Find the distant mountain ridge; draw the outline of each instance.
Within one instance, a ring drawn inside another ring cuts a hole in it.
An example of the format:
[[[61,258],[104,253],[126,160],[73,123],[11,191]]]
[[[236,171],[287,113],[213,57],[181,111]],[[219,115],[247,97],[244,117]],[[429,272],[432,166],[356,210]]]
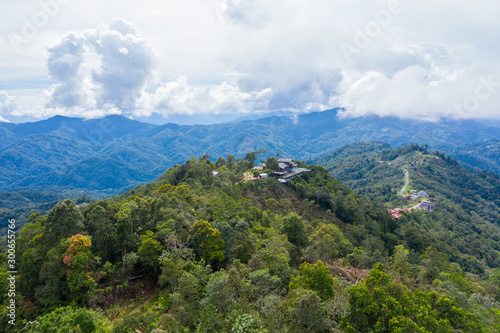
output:
[[[337,109],[327,111],[285,116],[273,116],[237,122],[209,125],[179,125],[175,124],[155,125],[144,123],[116,115],[98,119],[87,120],[58,116],[38,122],[20,124],[0,123],[0,191],[27,189],[62,192],[67,189],[78,189],[100,193],[105,196],[121,192],[140,183],[148,182],[157,177],[168,168],[192,157],[208,154],[215,158],[230,154],[241,158],[248,152],[266,148],[269,156],[279,153],[298,159],[310,159],[327,153],[336,148],[351,142],[381,140],[395,147],[408,143],[428,144],[432,149],[439,149],[452,154],[482,145],[500,142],[500,133],[498,129],[471,121],[458,122],[446,121],[439,123],[422,122],[392,118],[370,117],[339,119]],[[468,165],[486,167],[493,171],[500,172],[500,159],[498,154],[480,155],[469,154],[462,159]]]

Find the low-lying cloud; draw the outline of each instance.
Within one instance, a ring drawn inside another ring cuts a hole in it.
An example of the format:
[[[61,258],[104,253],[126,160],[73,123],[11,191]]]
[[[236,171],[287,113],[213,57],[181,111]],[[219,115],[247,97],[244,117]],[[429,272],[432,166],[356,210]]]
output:
[[[3,122],[7,122],[7,120],[2,116],[6,116],[8,115],[15,111],[18,105],[18,101],[17,98],[9,96],[6,92],[0,91],[0,121]]]

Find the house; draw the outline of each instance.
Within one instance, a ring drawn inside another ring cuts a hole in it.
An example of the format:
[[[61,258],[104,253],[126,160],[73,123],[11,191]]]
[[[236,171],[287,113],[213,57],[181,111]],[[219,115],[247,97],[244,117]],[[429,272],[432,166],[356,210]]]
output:
[[[388,211],[394,219],[399,219],[402,215],[403,217],[403,212],[409,213],[410,211],[410,210],[406,208],[404,209],[398,208],[394,208],[396,209],[388,210]]]
[[[420,198],[428,198],[429,196],[426,192],[422,190],[423,191],[419,191],[417,194],[417,197]]]
[[[292,159],[280,158],[279,160],[278,158],[278,163],[280,170],[280,172],[287,172],[291,171],[298,166],[295,163],[294,164]]]
[[[397,209],[388,210],[388,211],[394,219],[397,219],[403,215],[399,212],[399,208],[395,208]]]
[[[303,168],[297,168],[297,164],[291,159],[283,158],[278,159],[278,164],[280,171],[273,172],[270,176],[277,178],[279,182],[284,183],[288,182],[291,179],[297,176],[302,174],[304,172],[311,171]]]
[[[266,169],[266,165],[267,164],[263,163],[259,166],[256,166],[251,169],[253,170],[257,170],[261,172],[265,170]]]
[[[280,170],[280,172],[287,172],[291,170],[291,166],[288,164],[282,163],[278,163]]]
[[[404,195],[405,199],[409,200],[412,199],[411,195],[405,195],[405,197]]]
[[[429,211],[433,211],[434,207],[435,204],[429,201],[423,201],[416,207],[419,209],[424,209]]]
[[[262,179],[267,179],[268,178],[268,174],[266,173],[261,173],[260,175],[259,173],[259,178]]]
[[[434,198],[429,198],[429,201],[434,202],[438,201]]]

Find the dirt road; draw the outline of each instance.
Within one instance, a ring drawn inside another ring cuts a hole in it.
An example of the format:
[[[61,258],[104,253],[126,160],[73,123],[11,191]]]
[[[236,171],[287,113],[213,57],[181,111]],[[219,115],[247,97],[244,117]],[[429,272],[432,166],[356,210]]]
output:
[[[405,177],[405,183],[403,187],[398,193],[400,195],[402,195],[406,188],[409,184],[409,174],[407,169],[404,169]]]

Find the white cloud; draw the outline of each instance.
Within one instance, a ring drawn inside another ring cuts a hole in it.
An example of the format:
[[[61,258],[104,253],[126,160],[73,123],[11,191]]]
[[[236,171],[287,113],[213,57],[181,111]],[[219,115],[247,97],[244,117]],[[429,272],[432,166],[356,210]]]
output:
[[[9,122],[2,116],[7,116],[12,114],[16,109],[18,106],[19,102],[17,98],[9,96],[6,92],[2,91],[0,91],[0,121],[5,122]]]
[[[47,93],[48,97],[48,105],[56,107],[72,107],[80,105],[89,97],[84,94],[83,89],[83,85],[85,78],[81,70],[81,65],[83,64],[85,51],[84,46],[84,37],[73,32],[68,34],[57,44],[47,49],[48,53],[47,68],[51,78],[61,83],[52,85]]]
[[[97,106],[113,105],[123,110],[134,110],[136,102],[149,80],[153,78],[155,67],[155,56],[151,46],[147,42],[139,33],[135,25],[122,19],[115,19],[108,26],[102,25],[85,33],[86,41],[100,58],[101,64],[99,70],[93,71],[92,78],[97,86],[96,93]]]
[[[141,35],[135,25],[122,19],[115,19],[108,25],[101,24],[96,28],[78,34],[74,32],[68,34],[57,44],[47,49],[48,57],[47,66],[51,77],[60,82],[51,86],[46,93],[47,97],[46,108],[33,108],[23,112],[32,116],[45,117],[57,114],[64,114],[70,116],[96,117],[108,114],[129,114],[147,116],[157,112],[165,116],[171,114],[224,113],[245,112],[267,110],[269,102],[273,94],[272,89],[266,88],[254,91],[242,91],[237,82],[223,81],[219,84],[206,86],[189,86],[187,77],[181,75],[176,81],[164,82],[154,79],[158,66],[157,57],[153,49]]]
[[[240,90],[237,84],[231,83],[224,81],[220,85],[207,87],[197,87],[189,86],[187,77],[181,76],[175,81],[162,84],[152,94],[145,94],[141,102],[143,109],[138,115],[149,115],[153,112],[157,112],[167,116],[171,114],[221,113],[231,113],[257,111],[267,110],[268,104],[273,93],[270,88],[259,91],[245,92]]]
[[[346,108],[343,116],[358,116],[370,114],[434,120],[446,117],[457,118],[496,118],[500,116],[497,106],[500,99],[500,70],[499,63],[479,61],[470,62],[468,58],[471,51],[470,46],[450,46],[437,43],[411,42],[407,41],[404,45],[393,44],[370,53],[371,59],[363,58],[358,60],[366,65],[345,66],[344,78],[337,96],[333,97],[332,102]],[[490,80],[486,87],[481,87],[484,80]]]
[[[38,47],[69,31],[75,31],[47,50],[49,74],[59,82],[47,90],[49,111],[42,107],[25,109],[29,112],[41,114],[61,112],[66,114],[120,112],[125,114],[239,112],[257,109],[286,109],[315,110],[341,106],[347,109],[346,116],[371,114],[437,118],[447,116],[499,118],[500,87],[495,87],[488,97],[475,100],[477,90],[483,80],[493,76],[493,83],[500,80],[497,35],[500,25],[496,15],[500,10],[500,4],[489,0],[467,2],[422,0],[418,1],[399,0],[400,10],[391,15],[388,23],[370,35],[367,43],[347,60],[340,47],[344,43],[353,44],[357,33],[378,23],[375,13],[386,13],[395,0],[326,1],[322,0],[218,0],[214,2],[198,0],[144,1],[118,0],[103,1],[89,0],[84,3],[70,2],[33,39],[19,55],[14,55],[0,41],[0,61],[10,66],[0,65],[0,81],[12,82],[21,76],[24,82],[34,78],[29,73],[40,73],[41,64],[35,54]],[[0,11],[13,29],[0,28],[1,36],[21,32],[23,14],[29,19],[39,8],[26,9],[26,5],[0,3]],[[17,20],[4,14],[11,12],[18,16]],[[112,21],[114,16],[127,19]]]

